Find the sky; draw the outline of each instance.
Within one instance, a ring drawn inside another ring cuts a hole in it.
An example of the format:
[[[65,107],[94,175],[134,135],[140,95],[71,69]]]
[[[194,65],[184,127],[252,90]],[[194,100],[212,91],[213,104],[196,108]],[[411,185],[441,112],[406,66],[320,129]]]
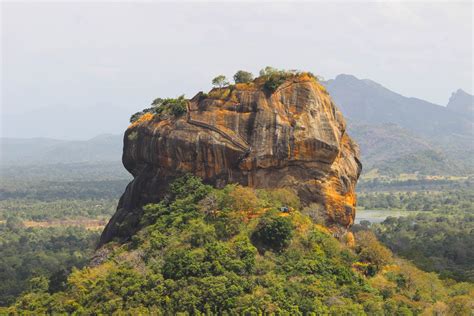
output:
[[[129,2],[88,2],[78,3],[1,2],[1,133],[3,137],[49,137],[63,139],[87,139],[103,133],[121,134],[127,126],[130,115],[146,107],[157,97],[173,97],[184,94],[190,98],[199,91],[210,90],[212,78],[221,73],[231,78],[239,68],[256,73],[267,64],[278,68],[308,70],[329,80],[342,72],[373,80],[396,92],[442,105],[446,104],[452,92],[460,88],[472,94],[473,39],[471,2],[312,2],[189,2],[185,3]]]

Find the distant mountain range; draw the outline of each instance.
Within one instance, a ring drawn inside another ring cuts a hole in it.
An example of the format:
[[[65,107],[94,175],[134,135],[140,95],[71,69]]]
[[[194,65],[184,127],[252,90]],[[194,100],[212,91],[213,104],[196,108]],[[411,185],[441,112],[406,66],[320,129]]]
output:
[[[417,172],[427,174],[465,174],[474,172],[474,141],[473,96],[461,90],[454,92],[447,106],[437,105],[420,99],[406,97],[394,92],[371,80],[365,79],[359,79],[354,76],[342,74],[331,80],[323,82],[335,102],[341,110],[348,122],[348,130],[350,134],[358,143],[361,149],[365,171],[376,168],[385,173]]]
[[[446,140],[450,141],[454,138],[464,138],[472,140],[474,123],[471,117],[462,112],[470,107],[472,112],[472,96],[460,90],[453,95],[449,107],[437,105],[420,99],[406,97],[392,91],[373,81],[366,79],[359,79],[351,75],[338,75],[337,77],[324,83],[336,104],[340,107],[343,113],[349,120],[361,123],[380,125],[386,123],[394,123],[421,136],[434,137],[440,141]]]
[[[447,105],[447,108],[452,111],[456,112],[472,120],[474,119],[473,114],[474,116],[474,96],[467,93],[461,89],[460,89],[455,92],[451,96]]]
[[[454,92],[446,106],[437,105],[420,99],[406,97],[392,91],[373,81],[366,79],[359,79],[351,75],[340,75],[323,83],[348,121],[348,131],[361,147],[362,161],[365,171],[376,168],[383,173],[410,173],[417,172],[427,174],[467,174],[474,173],[474,112],[473,96],[461,90]],[[104,162],[121,162],[123,136],[119,135],[104,134],[85,141],[71,141],[42,138],[19,139],[2,137],[0,158],[3,165],[48,164],[63,163]]]
[[[381,174],[396,175],[402,173],[417,173],[429,175],[464,175],[473,173],[474,167],[472,160],[473,152],[468,147],[464,150],[459,149],[453,150],[436,144],[425,138],[418,136],[413,133],[394,124],[389,123],[376,125],[349,123],[349,134],[356,140],[360,147],[364,172],[374,169],[378,169]]]

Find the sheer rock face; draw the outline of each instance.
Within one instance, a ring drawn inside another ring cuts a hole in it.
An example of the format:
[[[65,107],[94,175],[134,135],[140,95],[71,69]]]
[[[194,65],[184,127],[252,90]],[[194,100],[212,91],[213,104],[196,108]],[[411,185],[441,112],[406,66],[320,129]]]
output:
[[[206,182],[220,188],[230,182],[257,188],[287,187],[295,190],[308,208],[321,213],[327,226],[338,232],[343,232],[354,223],[356,202],[355,186],[361,170],[358,147],[345,132],[345,121],[324,88],[310,76],[298,76],[285,82],[273,93],[266,92],[257,80],[251,84],[237,84],[233,89],[225,88],[212,90],[208,96],[201,93],[189,101],[187,113],[177,118],[146,115],[127,129],[124,139],[123,164],[134,177],[121,198],[116,212],[103,232],[100,243],[103,244],[115,238],[126,239],[138,229],[142,205],[160,200],[170,181],[178,176],[188,172],[200,177]]]

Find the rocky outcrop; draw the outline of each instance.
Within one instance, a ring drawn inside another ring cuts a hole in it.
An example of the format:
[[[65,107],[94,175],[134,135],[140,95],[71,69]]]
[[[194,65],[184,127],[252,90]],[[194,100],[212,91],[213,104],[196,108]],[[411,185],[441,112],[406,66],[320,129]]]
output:
[[[357,146],[346,133],[345,121],[323,86],[307,73],[290,77],[273,92],[264,89],[264,78],[258,78],[250,84],[238,84],[232,87],[214,89],[208,94],[199,93],[188,102],[186,113],[178,117],[146,114],[128,128],[124,137],[123,164],[134,177],[121,198],[117,211],[102,234],[101,245],[115,238],[125,239],[138,229],[142,206],[147,203],[159,201],[171,180],[184,173],[192,173],[202,178],[205,182],[221,188],[228,183],[239,183],[245,186],[260,188],[288,187],[294,189],[307,207],[323,213],[327,226],[336,231],[343,231],[353,224],[356,204],[355,186],[361,170]]]
[[[456,112],[463,115],[470,120],[474,120],[474,96],[469,94],[462,89],[458,89],[455,93],[454,91],[451,96],[447,105],[447,108],[452,111]]]

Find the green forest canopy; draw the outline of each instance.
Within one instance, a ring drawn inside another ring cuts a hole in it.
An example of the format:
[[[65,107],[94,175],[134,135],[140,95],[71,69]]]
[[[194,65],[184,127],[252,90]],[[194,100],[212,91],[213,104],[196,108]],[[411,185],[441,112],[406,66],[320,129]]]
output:
[[[15,313],[104,313],[125,312],[133,314],[142,313],[183,313],[187,314],[212,313],[262,313],[353,315],[411,315],[423,312],[456,315],[468,314],[472,298],[473,284],[439,280],[436,274],[423,272],[407,262],[393,256],[389,250],[380,244],[371,232],[362,231],[357,234],[358,247],[351,248],[334,239],[323,227],[313,224],[309,218],[300,211],[293,192],[265,191],[230,185],[222,189],[215,189],[201,183],[198,178],[187,176],[176,181],[171,187],[168,198],[157,204],[148,205],[144,211],[143,228],[126,244],[110,243],[99,252],[104,259],[90,267],[74,270],[68,278],[65,288],[61,290],[51,288],[51,280],[44,278],[35,279],[28,292],[24,293],[13,305],[4,311]],[[280,213],[280,207],[292,203],[296,208],[289,213]],[[270,235],[277,232],[283,242],[275,243]]]

